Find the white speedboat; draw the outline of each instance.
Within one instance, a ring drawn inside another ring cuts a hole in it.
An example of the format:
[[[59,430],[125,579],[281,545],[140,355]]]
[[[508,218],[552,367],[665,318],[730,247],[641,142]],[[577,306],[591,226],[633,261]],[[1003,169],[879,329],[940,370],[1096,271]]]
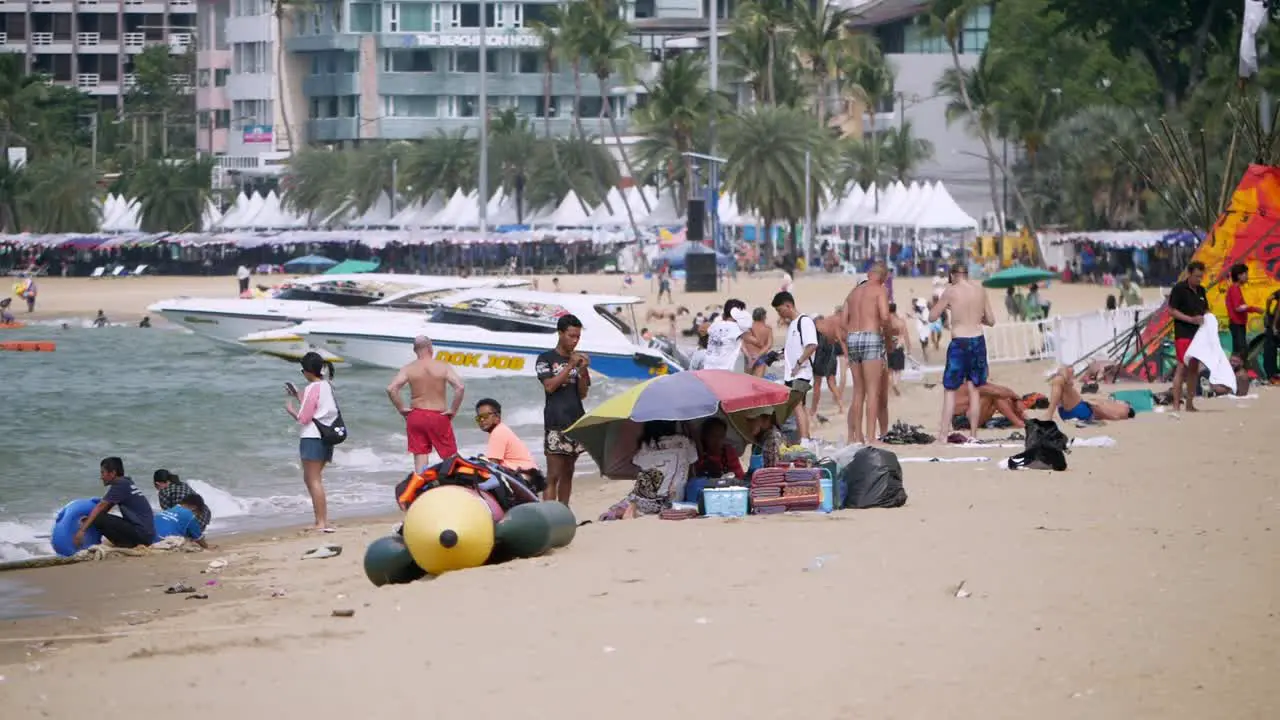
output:
[[[413,359],[412,343],[418,335],[431,338],[438,358],[455,366],[464,377],[535,376],[536,355],[553,348],[557,341],[556,323],[565,313],[577,316],[584,327],[578,350],[591,358],[591,371],[605,377],[643,379],[684,369],[681,362],[659,351],[642,345],[636,330],[634,307],[643,301],[638,297],[555,293],[512,289],[474,289],[438,298],[431,313],[357,311],[361,317],[307,321],[290,330],[313,344],[353,363],[384,368],[399,368]]]
[[[177,298],[153,303],[148,310],[199,335],[224,343],[294,359],[310,350],[299,337],[256,344],[241,339],[266,331],[282,329],[310,319],[347,316],[357,308],[371,306],[386,308],[422,308],[435,295],[470,288],[494,288],[527,285],[527,280],[502,278],[470,278],[369,273],[371,274],[325,275],[297,279],[285,284],[272,298]],[[339,357],[327,356],[330,361],[341,361]]]

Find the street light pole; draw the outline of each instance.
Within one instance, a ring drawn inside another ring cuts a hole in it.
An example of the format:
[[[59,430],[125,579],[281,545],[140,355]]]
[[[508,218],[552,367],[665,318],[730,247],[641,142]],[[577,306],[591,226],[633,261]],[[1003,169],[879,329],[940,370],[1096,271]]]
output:
[[[812,191],[811,182],[811,151],[806,149],[805,156],[805,178],[804,191],[805,213],[805,224],[803,250],[803,256],[807,264],[809,256],[809,246],[812,241],[812,200],[811,195]]]
[[[480,141],[478,180],[478,206],[479,230],[483,240],[487,232],[488,174],[488,105],[486,33],[488,0],[480,0],[479,7],[480,18],[478,43],[479,47],[479,89]]]
[[[713,96],[718,92],[718,30],[719,0],[709,0],[710,4],[709,35],[709,44],[710,66],[709,89]],[[718,211],[719,189],[719,163],[712,163],[709,174],[711,209],[709,217],[712,242],[713,248],[718,244]],[[709,152],[714,155],[716,151],[716,131],[714,115],[709,122]]]
[[[98,111],[91,113],[82,114],[81,117],[88,117],[91,133],[91,166],[96,174],[97,167],[98,145]]]

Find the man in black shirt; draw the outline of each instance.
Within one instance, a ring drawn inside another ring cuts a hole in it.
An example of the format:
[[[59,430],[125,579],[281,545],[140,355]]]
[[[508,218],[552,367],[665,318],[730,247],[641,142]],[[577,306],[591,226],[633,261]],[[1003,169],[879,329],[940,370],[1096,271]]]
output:
[[[117,457],[107,457],[100,462],[100,479],[107,490],[98,504],[81,522],[81,526],[74,537],[74,543],[77,548],[82,545],[86,528],[94,527],[116,547],[130,548],[152,544],[155,538],[154,518],[153,511],[146,498],[125,473],[122,460]],[[120,509],[120,516],[108,513],[114,507]]]
[[[576,316],[569,314],[560,318],[557,323],[558,341],[556,347],[539,355],[536,360],[536,374],[546,393],[544,412],[544,451],[547,459],[546,488],[544,500],[569,504],[573,477],[578,456],[584,451],[583,445],[563,432],[584,415],[583,400],[587,395],[591,382],[588,356],[575,352],[582,330],[582,323]]]
[[[1173,321],[1173,330],[1177,364],[1173,379],[1172,396],[1173,410],[1178,410],[1181,406],[1184,384],[1186,391],[1186,411],[1196,412],[1193,402],[1200,372],[1200,363],[1193,358],[1185,358],[1186,353],[1208,310],[1206,290],[1201,285],[1205,272],[1205,264],[1194,260],[1187,266],[1185,279],[1174,285],[1169,296],[1169,306]]]
[[[1277,350],[1280,345],[1280,291],[1276,291],[1268,298],[1264,311],[1263,367],[1266,381],[1274,381],[1278,376],[1276,358]]]

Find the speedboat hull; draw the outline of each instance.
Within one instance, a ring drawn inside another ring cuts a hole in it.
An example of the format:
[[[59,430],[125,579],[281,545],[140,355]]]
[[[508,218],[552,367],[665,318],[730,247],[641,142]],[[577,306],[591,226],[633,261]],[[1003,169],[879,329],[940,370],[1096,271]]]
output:
[[[297,361],[310,352],[318,352],[327,362],[344,363],[345,359],[324,348],[313,345],[304,337],[298,334],[291,328],[271,330],[249,334],[238,339],[238,344],[251,351],[291,361]]]
[[[552,338],[545,347],[530,347],[501,342],[485,342],[435,337],[433,343],[436,359],[453,365],[463,378],[522,377],[536,377],[536,357],[554,344]],[[352,364],[395,369],[402,367],[414,359],[412,336],[325,332],[321,330],[307,330],[305,326],[299,326],[305,337],[312,345],[322,348]],[[646,379],[679,371],[680,367],[668,358],[648,351],[598,348],[595,352],[585,344],[579,349],[590,357],[592,374],[617,379]]]

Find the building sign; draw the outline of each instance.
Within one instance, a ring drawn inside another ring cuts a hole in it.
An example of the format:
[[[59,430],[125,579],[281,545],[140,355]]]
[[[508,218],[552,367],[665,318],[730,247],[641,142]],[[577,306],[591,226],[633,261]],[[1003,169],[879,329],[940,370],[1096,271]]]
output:
[[[470,48],[477,48],[481,45],[478,33],[431,33],[414,35],[413,45],[417,47]],[[511,31],[504,32],[499,31],[486,34],[485,41],[485,48],[540,48],[540,41],[536,35]]]
[[[271,125],[246,125],[243,129],[243,143],[271,143],[273,140],[273,130]]]

